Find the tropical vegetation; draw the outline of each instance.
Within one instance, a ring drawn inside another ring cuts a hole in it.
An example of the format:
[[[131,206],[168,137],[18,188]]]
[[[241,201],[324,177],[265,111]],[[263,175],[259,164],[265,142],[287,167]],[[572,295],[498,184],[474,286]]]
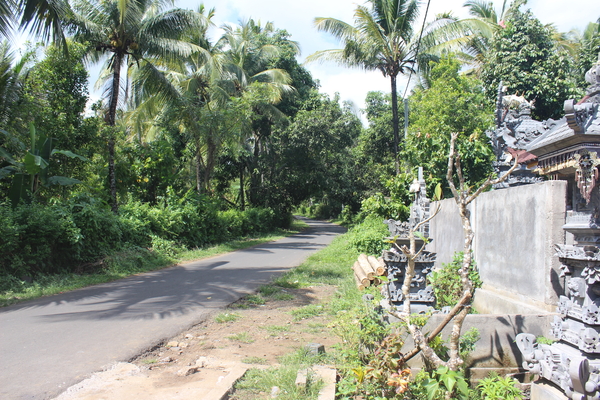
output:
[[[499,84],[535,103],[534,116],[544,119],[561,116],[563,99],[584,97],[584,73],[597,61],[600,50],[600,20],[590,22],[584,31],[562,33],[542,23],[527,9],[525,1],[503,2],[501,11],[484,1],[466,1],[469,17],[461,20],[448,13],[431,17],[415,0],[370,0],[356,7],[353,24],[327,17],[315,18],[316,28],[340,39],[342,48],[318,52],[307,59],[379,71],[390,80],[390,93],[369,92],[364,112],[367,122],[364,126],[350,105],[319,91],[319,84],[299,61],[299,45],[284,28],[252,19],[222,26],[216,39],[209,35],[217,9],[177,9],[170,0],[19,0],[0,3],[0,201],[0,288],[5,304],[20,300],[15,293],[62,279],[73,283],[102,271],[105,280],[170,264],[197,249],[289,227],[293,211],[321,218],[333,218],[355,227],[346,238],[349,246],[371,254],[381,252],[382,218],[406,219],[411,198],[408,188],[419,166],[423,167],[430,194],[438,183],[448,197],[457,193],[447,171],[449,151],[460,160],[462,192],[490,180],[492,152],[484,132],[493,126],[494,105]],[[384,358],[349,352],[340,389],[341,399],[360,392],[367,398],[401,398],[403,392],[416,398],[470,397],[461,372],[442,368],[422,373],[410,390],[403,371],[397,368],[397,340],[368,316],[359,321],[379,339],[368,344],[368,354],[384,354]],[[415,76],[417,82],[407,99],[410,111],[406,119],[398,104],[399,80],[404,75]],[[28,29],[40,42],[18,53],[9,44],[19,30]],[[513,381],[491,378],[481,383],[482,392],[513,392]],[[103,100],[90,105],[88,88],[91,78],[105,91]],[[88,66],[103,62],[100,76],[89,77]],[[357,344],[363,345],[358,332],[350,332]],[[416,25],[419,15],[427,16],[421,26]],[[404,135],[399,134],[402,122],[407,128]]]

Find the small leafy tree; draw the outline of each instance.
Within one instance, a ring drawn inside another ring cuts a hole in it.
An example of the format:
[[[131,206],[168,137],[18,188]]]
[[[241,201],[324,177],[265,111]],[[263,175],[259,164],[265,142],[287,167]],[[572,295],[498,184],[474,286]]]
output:
[[[430,217],[411,227],[409,234],[409,246],[402,246],[400,249],[407,258],[407,265],[402,290],[405,299],[402,312],[391,312],[406,323],[415,343],[415,348],[404,356],[404,362],[409,360],[421,351],[429,364],[436,368],[445,367],[452,371],[457,371],[464,361],[461,352],[460,339],[463,322],[470,311],[474,289],[474,285],[471,277],[474,266],[472,255],[472,246],[474,234],[471,224],[468,205],[484,191],[492,185],[504,181],[514,170],[518,165],[518,159],[506,174],[496,178],[490,177],[472,192],[472,187],[468,185],[462,170],[459,153],[456,147],[456,142],[459,136],[456,132],[451,134],[446,177],[458,208],[462,223],[465,240],[464,241],[462,265],[458,271],[461,281],[461,296],[458,302],[450,311],[443,320],[429,335],[425,336],[418,325],[411,321],[411,304],[409,295],[411,281],[415,274],[415,261],[424,249],[426,242],[418,249],[416,245],[417,232],[420,227],[436,216],[440,206],[432,213]],[[454,322],[448,345],[449,357],[447,361],[442,360],[429,344],[450,322]],[[441,189],[437,189],[435,198],[440,199]]]
[[[553,40],[551,28],[543,25],[530,11],[522,12],[517,8],[513,9],[505,23],[506,27],[497,31],[490,43],[490,48],[486,55],[488,61],[483,65],[481,77],[486,86],[489,98],[494,98],[500,81],[507,87],[510,93],[518,93],[524,96],[529,101],[535,100],[534,116],[543,119],[561,117],[564,99],[573,98],[576,93],[572,71],[572,57],[565,51],[558,48],[557,43]]]
[[[21,156],[15,156],[11,155],[0,147],[0,157],[5,159],[8,165],[0,169],[0,179],[12,176],[12,182],[9,191],[9,197],[14,208],[22,201],[30,202],[37,193],[41,187],[47,187],[53,185],[72,185],[82,183],[79,180],[62,176],[49,176],[50,157],[56,154],[61,154],[71,158],[78,158],[85,161],[87,159],[69,151],[56,149],[53,145],[53,139],[45,137],[45,135],[36,133],[35,127],[31,124],[30,129],[30,137],[31,141],[30,148],[26,150],[26,145],[21,142],[5,131],[0,130],[0,132],[7,136],[21,148],[25,153]]]

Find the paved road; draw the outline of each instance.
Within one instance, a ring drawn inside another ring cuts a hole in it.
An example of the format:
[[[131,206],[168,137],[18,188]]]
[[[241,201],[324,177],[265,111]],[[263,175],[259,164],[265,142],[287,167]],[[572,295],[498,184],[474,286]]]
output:
[[[113,362],[129,360],[142,352],[200,322],[211,312],[231,303],[269,281],[271,277],[300,264],[312,253],[328,245],[334,237],[344,231],[341,227],[323,222],[306,220],[311,227],[301,233],[273,242],[228,254],[136,276],[125,279],[19,304],[0,309],[0,399],[46,399],[53,398],[69,387]]]

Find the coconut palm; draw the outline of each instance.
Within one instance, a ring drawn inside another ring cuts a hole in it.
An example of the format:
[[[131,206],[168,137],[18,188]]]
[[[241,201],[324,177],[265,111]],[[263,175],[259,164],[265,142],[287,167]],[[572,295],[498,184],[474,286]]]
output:
[[[354,25],[332,18],[315,18],[316,29],[330,33],[341,40],[345,48],[320,51],[308,57],[306,61],[323,60],[331,60],[346,66],[363,68],[367,70],[377,70],[390,79],[392,99],[392,122],[394,137],[396,171],[399,172],[398,152],[399,134],[398,102],[397,95],[397,81],[398,75],[414,70],[416,62],[416,43],[413,26],[419,14],[419,3],[415,0],[368,0],[369,6],[357,6],[354,14],[355,20]]]
[[[64,21],[67,19],[70,12],[70,7],[67,0],[20,0],[18,3],[18,10],[21,14],[20,29],[25,30],[29,29],[32,34],[46,41],[52,38],[55,43],[63,47],[66,52],[67,46],[64,33]]]
[[[10,49],[10,44],[6,41],[0,42],[0,127],[5,128],[10,119],[13,117],[13,113],[21,98],[23,86],[29,70],[28,67],[34,56],[34,52],[30,51],[17,59],[14,54]]]
[[[219,42],[220,46],[227,49],[228,67],[229,76],[227,83],[234,96],[242,99],[251,109],[251,113],[246,125],[249,137],[247,142],[250,146],[250,157],[246,157],[247,163],[240,163],[240,198],[243,199],[243,179],[245,166],[251,171],[250,198],[252,203],[257,204],[261,201],[259,193],[260,187],[264,181],[264,172],[258,162],[259,158],[268,151],[268,144],[273,125],[285,122],[287,118],[277,106],[285,94],[293,91],[289,74],[282,69],[272,68],[284,48],[294,54],[299,54],[299,47],[297,43],[285,37],[278,36],[278,32],[270,21],[264,25],[251,19],[237,27],[226,27],[225,32]]]
[[[130,85],[140,85],[144,82],[154,82],[155,87],[161,87],[168,89],[169,85],[160,86],[160,81],[164,76],[159,68],[167,62],[189,56],[199,47],[182,39],[186,31],[205,28],[207,22],[205,16],[194,11],[178,9],[163,11],[174,3],[170,0],[107,0],[99,2],[80,0],[73,4],[73,11],[68,22],[69,30],[77,41],[89,44],[88,53],[90,60],[98,61],[107,56],[104,66],[106,85],[105,95],[108,101],[104,119],[108,127],[114,127],[118,108],[124,101],[124,96]],[[117,211],[116,181],[114,165],[115,145],[114,135],[110,135],[108,142],[108,169],[111,201],[113,211]],[[131,69],[139,69],[143,71],[138,77],[143,77],[142,81],[127,82],[124,78]]]

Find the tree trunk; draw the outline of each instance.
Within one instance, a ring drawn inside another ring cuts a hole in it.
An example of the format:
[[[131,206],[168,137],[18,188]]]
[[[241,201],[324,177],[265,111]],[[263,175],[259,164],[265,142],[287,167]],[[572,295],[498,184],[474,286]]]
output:
[[[121,69],[123,60],[123,55],[115,52],[113,68],[113,74],[108,111],[105,115],[105,122],[110,127],[115,127],[116,113],[119,97]],[[118,212],[116,177],[115,168],[115,143],[114,130],[109,131],[108,145],[108,173],[110,197],[111,209],[114,213]]]
[[[397,75],[390,75],[391,83],[391,87],[392,109],[392,120],[394,139],[394,151],[395,165],[396,175],[399,175],[400,171],[399,170],[399,123],[398,110],[397,87]]]
[[[243,211],[245,210],[245,206],[244,185],[244,163],[240,161],[240,173],[239,177],[240,187],[240,202],[241,210]]]
[[[196,189],[198,194],[202,193],[202,177],[201,170],[202,158],[200,153],[200,149],[199,148],[197,149],[195,165],[196,175]]]

